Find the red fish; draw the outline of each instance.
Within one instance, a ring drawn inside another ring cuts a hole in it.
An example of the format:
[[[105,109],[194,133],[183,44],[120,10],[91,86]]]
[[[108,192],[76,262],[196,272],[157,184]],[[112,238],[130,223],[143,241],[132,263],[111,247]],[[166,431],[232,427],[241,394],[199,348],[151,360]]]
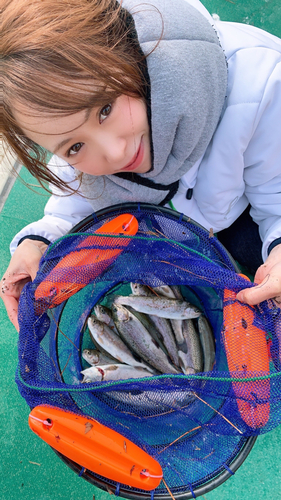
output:
[[[80,290],[98,276],[111,264],[130,242],[130,238],[113,238],[109,235],[125,235],[132,236],[136,234],[138,230],[138,221],[132,214],[122,214],[106,223],[97,230],[93,235],[89,236],[78,245],[76,249],[65,256],[59,262],[39,285],[35,292],[35,299],[43,304],[49,304],[49,307],[55,307],[68,298]],[[100,247],[104,246],[106,249],[98,248],[90,249],[86,247],[98,245]],[[99,237],[99,234],[105,234],[110,236]]]

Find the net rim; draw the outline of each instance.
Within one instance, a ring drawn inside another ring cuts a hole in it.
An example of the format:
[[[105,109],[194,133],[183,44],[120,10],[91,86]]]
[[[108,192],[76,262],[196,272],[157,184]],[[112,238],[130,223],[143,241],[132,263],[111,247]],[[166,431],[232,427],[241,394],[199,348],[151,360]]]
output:
[[[235,458],[227,465],[231,472],[225,468],[222,472],[218,472],[218,474],[210,480],[196,487],[188,492],[180,493],[173,493],[173,497],[178,500],[188,500],[207,493],[220,486],[228,479],[233,476],[238,469],[244,462],[253,448],[258,436],[251,436],[244,439],[245,441]],[[90,472],[85,469],[56,450],[52,448],[52,449],[64,463],[80,477],[81,477],[91,484],[105,491],[114,493],[110,487],[112,487],[112,482],[107,481],[95,476]],[[116,495],[132,500],[151,500],[152,496],[150,492],[134,492],[130,491],[130,487],[126,488],[121,486]],[[162,493],[158,494],[156,490],[152,497],[157,500],[170,500],[171,496],[169,493],[165,494]]]
[[[90,223],[96,222],[103,217],[111,214],[116,211],[127,211],[131,210],[161,212],[159,213],[165,214],[171,216],[175,219],[179,220],[179,219],[191,224],[200,229],[209,237],[210,233],[201,225],[191,218],[185,215],[170,208],[164,207],[157,205],[146,203],[129,202],[127,203],[122,203],[113,205],[102,209],[98,211],[93,213],[82,220],[73,227],[67,234],[71,234],[75,233],[82,232],[86,225]],[[241,272],[241,271],[237,263],[233,258],[226,248],[225,248],[221,242],[220,244],[228,256],[234,267],[236,272]]]

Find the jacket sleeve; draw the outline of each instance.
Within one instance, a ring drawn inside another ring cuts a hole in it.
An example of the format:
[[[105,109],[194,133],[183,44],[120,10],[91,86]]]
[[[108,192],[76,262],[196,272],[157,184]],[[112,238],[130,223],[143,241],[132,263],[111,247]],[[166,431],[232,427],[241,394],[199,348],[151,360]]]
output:
[[[263,242],[262,257],[266,260],[270,244],[281,236],[281,129],[280,125],[281,107],[281,40],[274,38],[271,47],[265,47],[260,41],[260,46],[246,46],[233,51],[228,58],[229,78],[228,94],[221,120],[199,168],[194,194],[200,209],[216,232],[230,226],[249,204],[251,205],[251,216],[258,225],[261,238]],[[226,23],[225,33],[229,37],[232,29],[234,34],[245,28]],[[254,35],[260,36],[260,32],[253,30]]]
[[[253,219],[259,226],[260,235],[263,242],[263,259],[265,260],[268,254],[268,247],[274,240],[281,237],[281,127],[280,123],[281,115],[281,55],[280,55],[279,62],[274,68],[267,82],[262,100],[256,118],[254,137],[252,141],[250,142],[244,155],[246,166],[244,173],[245,185],[245,193],[251,205],[251,209],[250,213]]]
[[[84,218],[91,214],[93,210],[90,204],[81,193],[69,194],[64,192],[53,186],[50,186],[52,194],[47,203],[44,210],[44,216],[43,218],[28,225],[21,230],[13,239],[10,245],[11,254],[13,254],[19,243],[23,239],[30,236],[35,240],[38,235],[38,239],[45,240],[52,242],[64,235],[75,225]],[[76,179],[74,169],[64,161],[53,155],[47,167],[51,170],[74,189],[77,189],[79,185]]]

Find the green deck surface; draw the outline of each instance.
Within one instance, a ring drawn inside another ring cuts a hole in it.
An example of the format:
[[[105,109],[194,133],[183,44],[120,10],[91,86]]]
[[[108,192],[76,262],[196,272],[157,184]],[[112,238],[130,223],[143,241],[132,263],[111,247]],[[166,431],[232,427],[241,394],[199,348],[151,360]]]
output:
[[[0,364],[1,393],[0,398],[0,444],[1,454],[0,471],[1,477],[0,500],[93,500],[109,500],[111,495],[96,488],[75,474],[55,455],[53,451],[30,430],[27,422],[29,409],[18,392],[14,379],[17,362],[17,333],[9,321],[4,307],[1,301],[0,305],[1,335]],[[281,426],[267,434],[258,437],[253,449],[247,459],[234,475],[218,488],[200,497],[206,500],[281,500]],[[35,188],[28,189],[17,180],[0,215],[1,244],[0,249],[0,276],[4,273],[10,258],[8,247],[13,235],[28,223],[41,217],[47,198],[43,191]],[[210,12],[218,14],[222,20],[244,22],[255,25],[281,37],[281,0],[275,0],[203,0],[204,4]],[[32,184],[37,184],[23,169],[21,174],[26,181]]]

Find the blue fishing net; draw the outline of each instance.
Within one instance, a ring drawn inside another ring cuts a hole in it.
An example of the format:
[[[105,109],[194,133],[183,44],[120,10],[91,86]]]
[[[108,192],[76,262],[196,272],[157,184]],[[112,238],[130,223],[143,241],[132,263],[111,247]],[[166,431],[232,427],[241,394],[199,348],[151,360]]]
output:
[[[235,299],[235,293],[252,284],[239,274],[236,263],[214,236],[192,221],[172,210],[144,204],[127,204],[112,207],[86,219],[69,234],[51,244],[42,259],[36,279],[25,287],[20,298],[19,313],[19,361],[16,378],[20,393],[30,407],[46,404],[91,417],[125,436],[155,458],[162,466],[165,481],[173,495],[191,494],[202,484],[207,484],[225,470],[231,471],[231,465],[250,438],[269,431],[279,425],[281,417],[281,381],[280,377],[281,357],[281,335],[280,310],[270,300],[253,307],[240,304]],[[93,347],[86,321],[97,303],[108,305],[116,295],[129,295],[131,281],[154,287],[162,285],[178,285],[184,298],[198,307],[208,319],[215,339],[216,357],[212,371],[193,374],[164,374],[146,378],[90,383],[82,383],[82,370],[89,366],[82,357],[83,349]],[[122,213],[131,213],[138,220],[138,233],[134,236],[125,236],[100,234],[92,240],[92,236],[101,226]],[[235,356],[242,352],[246,360],[241,370],[235,369]],[[97,251],[109,252],[106,266],[95,258]],[[156,491],[160,496],[168,492],[162,481]],[[133,489],[123,485],[123,496],[131,496]],[[245,331],[250,340],[245,349],[241,344]],[[83,256],[78,269],[75,258],[82,251]],[[256,338],[263,340],[263,349],[256,345]],[[113,248],[118,248],[118,255],[112,257]],[[254,352],[245,353],[252,343]],[[101,479],[92,473],[97,482]]]

